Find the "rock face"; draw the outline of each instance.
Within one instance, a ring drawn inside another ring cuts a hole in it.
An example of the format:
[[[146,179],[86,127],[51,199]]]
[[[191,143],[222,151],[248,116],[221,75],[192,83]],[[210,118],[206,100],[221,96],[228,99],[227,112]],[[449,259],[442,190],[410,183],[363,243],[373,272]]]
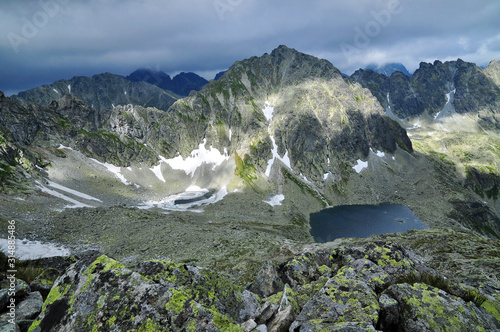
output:
[[[492,60],[489,64],[484,70],[484,73],[498,86],[500,86],[500,61],[496,60]]]
[[[75,77],[69,80],[62,80],[46,85],[22,92],[11,97],[23,105],[34,103],[34,104],[48,105],[68,94],[70,94],[83,101],[90,106],[101,112],[111,109],[115,106],[127,104],[135,104],[147,107],[152,106],[162,110],[167,110],[180,96],[170,91],[167,91],[146,82],[132,82],[121,76],[108,73],[104,73],[88,77]]]
[[[133,82],[138,82],[143,81],[157,86],[163,89],[171,91],[181,96],[187,96],[192,91],[198,91],[209,82],[207,80],[194,73],[187,73],[183,72],[173,77],[173,79],[167,74],[161,71],[157,71],[149,69],[139,69],[125,78]]]
[[[140,264],[131,270],[120,263],[96,252],[89,252],[57,279],[43,306],[42,312],[31,326],[29,331],[89,330],[112,331],[138,330],[157,331],[163,330],[254,331],[366,331],[375,329],[385,331],[424,331],[447,330],[491,331],[500,329],[500,298],[497,291],[484,285],[479,289],[447,278],[425,265],[420,257],[413,252],[395,243],[368,241],[364,243],[319,250],[299,255],[279,265],[274,271],[283,283],[280,288],[261,298],[246,290],[242,291],[210,271],[190,265],[173,263],[168,261],[151,261]],[[268,283],[262,277],[270,272],[261,272],[255,283]],[[262,270],[269,271],[269,263]]]
[[[385,109],[389,109],[397,116],[401,118],[418,115],[427,114],[434,117],[440,112],[448,102],[452,103],[456,112],[460,114],[467,113],[478,114],[484,125],[496,125],[497,121],[496,115],[500,105],[500,88],[496,80],[498,76],[497,64],[494,60],[487,69],[483,70],[475,65],[458,59],[457,61],[442,62],[436,61],[432,64],[422,63],[411,78],[400,73],[395,73],[389,77],[370,70],[358,70],[349,78],[354,81],[369,89],[374,94]]]
[[[102,113],[70,95],[64,97],[45,106],[37,105],[21,105],[14,100],[1,94],[0,99],[0,161],[2,169],[0,176],[4,177],[6,183],[30,179],[36,165],[43,167],[49,163],[33,151],[33,147],[56,148],[62,144],[84,152],[89,156],[119,165],[127,165],[132,161],[155,163],[157,156],[143,145],[127,137],[120,138],[117,134],[102,129],[109,118],[109,113]]]
[[[385,116],[383,110],[369,92],[358,85],[346,83],[338,69],[328,62],[296,51],[281,45],[271,53],[237,62],[221,77],[203,87],[201,91],[174,104],[169,111],[189,120],[196,127],[183,136],[184,140],[195,136],[194,142],[206,137],[208,143],[221,150],[229,145],[229,151],[236,151],[244,159],[263,173],[266,169],[267,161],[273,157],[271,151],[275,145],[279,156],[288,155],[294,172],[304,174],[310,180],[321,181],[324,174],[330,172],[341,177],[345,170],[345,162],[355,164],[356,159],[366,157],[371,149],[394,153],[397,146],[412,151],[411,143],[404,130]],[[174,146],[179,146],[178,138],[168,141]],[[263,110],[268,107],[273,114],[264,115]]]

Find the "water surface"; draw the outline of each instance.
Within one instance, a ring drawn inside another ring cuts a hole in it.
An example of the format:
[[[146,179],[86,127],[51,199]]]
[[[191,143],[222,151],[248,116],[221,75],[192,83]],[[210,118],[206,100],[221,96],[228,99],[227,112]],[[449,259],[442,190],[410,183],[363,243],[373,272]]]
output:
[[[332,241],[337,238],[348,237],[355,237],[362,238],[377,234],[404,232],[411,229],[424,229],[429,228],[426,224],[416,217],[412,211],[406,206],[386,203],[376,205],[347,205],[326,209],[310,215],[311,234],[316,242],[321,243]]]

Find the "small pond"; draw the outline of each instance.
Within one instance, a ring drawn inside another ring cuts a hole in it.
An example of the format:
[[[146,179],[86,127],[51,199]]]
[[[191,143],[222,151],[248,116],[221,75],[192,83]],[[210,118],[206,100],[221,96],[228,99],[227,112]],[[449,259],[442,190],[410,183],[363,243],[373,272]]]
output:
[[[310,215],[311,234],[316,242],[321,243],[330,242],[337,238],[348,237],[353,237],[362,238],[377,234],[403,232],[413,229],[424,229],[429,228],[425,223],[418,219],[408,207],[400,205],[384,203],[377,205],[349,205],[333,207]]]

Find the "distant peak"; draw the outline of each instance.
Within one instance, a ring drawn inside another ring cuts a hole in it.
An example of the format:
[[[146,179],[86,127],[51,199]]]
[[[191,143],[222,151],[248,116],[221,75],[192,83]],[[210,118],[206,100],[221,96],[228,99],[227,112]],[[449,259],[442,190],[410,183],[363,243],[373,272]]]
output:
[[[371,70],[380,74],[386,75],[386,76],[390,77],[393,73],[398,71],[403,73],[403,74],[407,76],[411,76],[411,75],[403,64],[399,63],[388,63],[381,65],[373,64],[369,65],[364,69],[367,70]]]

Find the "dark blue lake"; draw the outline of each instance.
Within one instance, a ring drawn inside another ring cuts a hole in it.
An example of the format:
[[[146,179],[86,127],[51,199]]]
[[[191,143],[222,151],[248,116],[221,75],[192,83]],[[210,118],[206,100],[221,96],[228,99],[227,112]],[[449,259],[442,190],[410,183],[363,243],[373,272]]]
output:
[[[337,238],[348,237],[353,237],[362,238],[377,234],[404,232],[411,229],[424,229],[429,228],[426,224],[416,217],[412,211],[406,206],[386,203],[376,205],[349,205],[333,207],[310,215],[310,224],[311,228],[310,232],[316,242],[321,243],[332,241]]]

